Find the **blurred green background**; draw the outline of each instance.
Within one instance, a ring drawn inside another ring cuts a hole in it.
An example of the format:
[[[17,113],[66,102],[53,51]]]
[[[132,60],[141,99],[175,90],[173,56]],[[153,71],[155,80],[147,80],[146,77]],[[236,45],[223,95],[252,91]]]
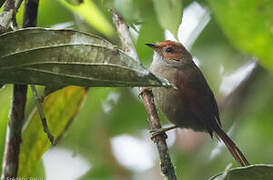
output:
[[[222,125],[244,153],[251,164],[273,164],[273,130],[273,9],[273,2],[269,0],[220,0],[216,1],[210,0],[205,1],[177,0],[84,0],[82,4],[75,5],[75,1],[54,0],[56,1],[40,1],[38,20],[38,27],[69,28],[100,35],[112,42],[119,45],[119,40],[111,19],[109,8],[116,8],[129,24],[140,60],[147,68],[151,62],[153,53],[145,44],[157,42],[162,40],[176,38],[188,48],[207,79],[216,96],[221,112]],[[43,106],[49,122],[49,126],[55,136],[59,138],[58,144],[52,148],[43,131],[34,107],[32,93],[28,91],[28,102],[26,112],[26,121],[23,134],[23,142],[21,147],[19,176],[26,177],[33,176],[51,179],[64,179],[125,180],[129,179],[140,180],[144,179],[155,180],[162,179],[157,151],[154,144],[149,138],[149,123],[143,106],[139,98],[137,88],[91,88],[87,91],[84,87],[67,87],[53,93],[46,98]],[[207,134],[178,129],[168,132],[168,144],[170,148],[170,153],[178,178],[197,180],[207,179],[212,176],[221,172],[226,168],[240,166],[233,159],[225,147],[215,139],[211,140]],[[11,96],[11,85],[7,85],[0,89],[0,162],[2,161],[7,122]],[[17,20],[21,25],[23,9],[22,5],[17,16]],[[168,121],[161,115],[162,124],[169,125]]]

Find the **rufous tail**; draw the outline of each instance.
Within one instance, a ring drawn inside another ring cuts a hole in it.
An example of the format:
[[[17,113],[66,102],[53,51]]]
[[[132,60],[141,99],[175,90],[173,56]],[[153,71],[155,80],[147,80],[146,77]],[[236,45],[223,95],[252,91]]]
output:
[[[214,130],[216,134],[224,143],[230,152],[232,156],[233,156],[235,160],[241,164],[241,166],[246,166],[250,165],[249,163],[243,154],[240,150],[236,145],[222,129],[219,126],[214,129]]]

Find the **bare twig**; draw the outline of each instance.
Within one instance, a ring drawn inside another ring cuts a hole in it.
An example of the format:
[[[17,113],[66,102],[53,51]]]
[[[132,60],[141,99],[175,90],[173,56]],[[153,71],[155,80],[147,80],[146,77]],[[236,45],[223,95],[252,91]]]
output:
[[[27,86],[21,85],[14,85],[13,92],[12,102],[10,114],[9,124],[9,128],[7,132],[7,136],[6,140],[4,156],[3,163],[3,173],[2,178],[4,179],[13,178],[17,176],[19,157],[21,138],[21,131],[23,124],[24,118],[24,114],[26,99]]]
[[[15,178],[17,175],[20,149],[21,139],[21,134],[24,118],[24,114],[26,99],[27,85],[16,85],[15,83],[13,90],[13,96],[10,114],[9,129],[7,132],[7,136],[3,164],[3,174],[2,178],[5,179]],[[36,25],[38,6],[39,0],[33,1],[35,0],[26,0],[25,3],[23,21],[23,27],[30,27]],[[10,23],[10,20],[14,17],[15,8],[15,4],[14,0],[12,0],[13,5],[9,4],[12,8],[12,10],[8,10],[12,12],[8,23],[6,23],[5,30],[6,30]],[[6,4],[8,4],[9,0],[7,0],[4,8],[6,8]]]
[[[17,26],[16,25],[16,14],[22,2],[22,0],[16,0],[16,3],[15,0],[0,0],[0,7],[2,6],[5,1],[6,1],[5,5],[1,13],[0,14],[0,34],[1,34],[7,31],[12,20],[13,20],[13,25]]]
[[[39,0],[25,0],[24,5],[23,23],[22,27],[24,28],[29,27],[35,27],[37,23],[37,18],[38,10]]]
[[[154,142],[156,143],[160,158],[161,164],[161,170],[164,175],[169,179],[167,180],[175,180],[177,179],[175,173],[168,151],[167,143],[166,142],[166,138],[167,136],[163,134],[159,134],[155,136]],[[118,32],[124,51],[130,55],[130,56],[139,61],[137,55],[134,45],[129,33],[127,24],[125,22],[120,16],[117,11],[113,10],[111,10],[112,14],[112,18]],[[142,100],[148,114],[150,122],[150,125],[152,129],[157,129],[161,128],[160,122],[155,105],[153,100],[153,96],[151,91],[140,88],[140,95],[142,98]]]
[[[8,28],[10,24],[14,14],[15,10],[15,0],[7,0],[5,4],[3,9],[0,14],[0,34],[1,34],[7,31]]]
[[[12,24],[10,25],[12,25],[12,29],[15,30],[19,29],[18,28],[17,20],[16,19],[16,15],[18,11],[18,9],[19,9],[21,5],[23,0],[16,0],[15,5],[15,10],[13,14],[12,20]]]
[[[51,134],[47,124],[47,121],[45,115],[43,111],[42,104],[41,106],[42,100],[40,96],[39,97],[36,87],[33,85],[31,85],[32,92],[36,102],[36,106],[38,110],[40,117],[40,118],[42,122],[44,132],[47,134],[48,138],[50,141],[53,146],[54,144],[54,136]]]

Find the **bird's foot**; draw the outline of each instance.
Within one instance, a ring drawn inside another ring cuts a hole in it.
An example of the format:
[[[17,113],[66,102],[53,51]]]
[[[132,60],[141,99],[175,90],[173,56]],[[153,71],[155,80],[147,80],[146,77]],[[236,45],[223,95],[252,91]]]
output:
[[[166,140],[167,138],[167,136],[165,132],[173,129],[177,128],[177,126],[173,126],[165,128],[153,129],[149,131],[151,134],[151,138],[154,142],[155,137],[158,135],[163,135]]]

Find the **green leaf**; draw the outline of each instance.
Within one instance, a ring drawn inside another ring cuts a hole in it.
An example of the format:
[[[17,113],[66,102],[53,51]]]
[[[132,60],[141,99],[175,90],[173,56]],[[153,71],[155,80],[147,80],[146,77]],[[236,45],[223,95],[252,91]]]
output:
[[[60,139],[61,137],[72,121],[79,109],[86,96],[86,88],[70,86],[55,92],[46,97],[43,103],[43,108],[48,124],[51,133],[55,136],[56,140]],[[22,136],[23,141],[20,147],[19,172],[19,177],[30,177],[35,167],[40,160],[42,156],[51,146],[47,136],[43,131],[42,124],[40,118],[39,113],[35,110],[25,126]]]
[[[272,54],[273,50],[273,12],[273,0],[262,0],[264,1],[256,0],[217,0],[219,1],[212,0],[208,0],[211,8],[215,14],[217,19],[223,30],[232,43],[243,52],[251,54],[258,57],[258,60],[264,65],[272,70],[273,70],[273,58]]]
[[[45,169],[43,162],[43,161],[41,158],[37,163],[33,171],[32,172],[31,177],[37,177],[35,178],[45,179],[46,176]]]
[[[252,165],[250,166],[231,169],[222,173],[222,174],[214,176],[215,177],[210,178],[210,180],[268,180],[273,179],[273,165]]]
[[[65,86],[69,85],[88,86],[159,86],[163,83],[140,64],[140,63],[128,56],[109,42],[99,37],[71,30],[57,30],[37,28],[30,28],[4,34],[0,36],[0,83],[36,84],[50,86]]]
[[[153,0],[154,5],[159,22],[164,29],[168,29],[176,38],[177,36],[177,34],[178,28],[181,22],[182,16],[182,0]]]
[[[96,5],[93,1],[88,0],[84,0],[84,2],[78,6],[74,6],[70,4],[69,4],[63,0],[58,0],[59,2],[71,11],[79,15],[89,24],[93,26],[96,30],[109,37],[111,37],[113,36],[115,31],[113,27],[109,21],[107,20],[105,16],[102,12]]]

